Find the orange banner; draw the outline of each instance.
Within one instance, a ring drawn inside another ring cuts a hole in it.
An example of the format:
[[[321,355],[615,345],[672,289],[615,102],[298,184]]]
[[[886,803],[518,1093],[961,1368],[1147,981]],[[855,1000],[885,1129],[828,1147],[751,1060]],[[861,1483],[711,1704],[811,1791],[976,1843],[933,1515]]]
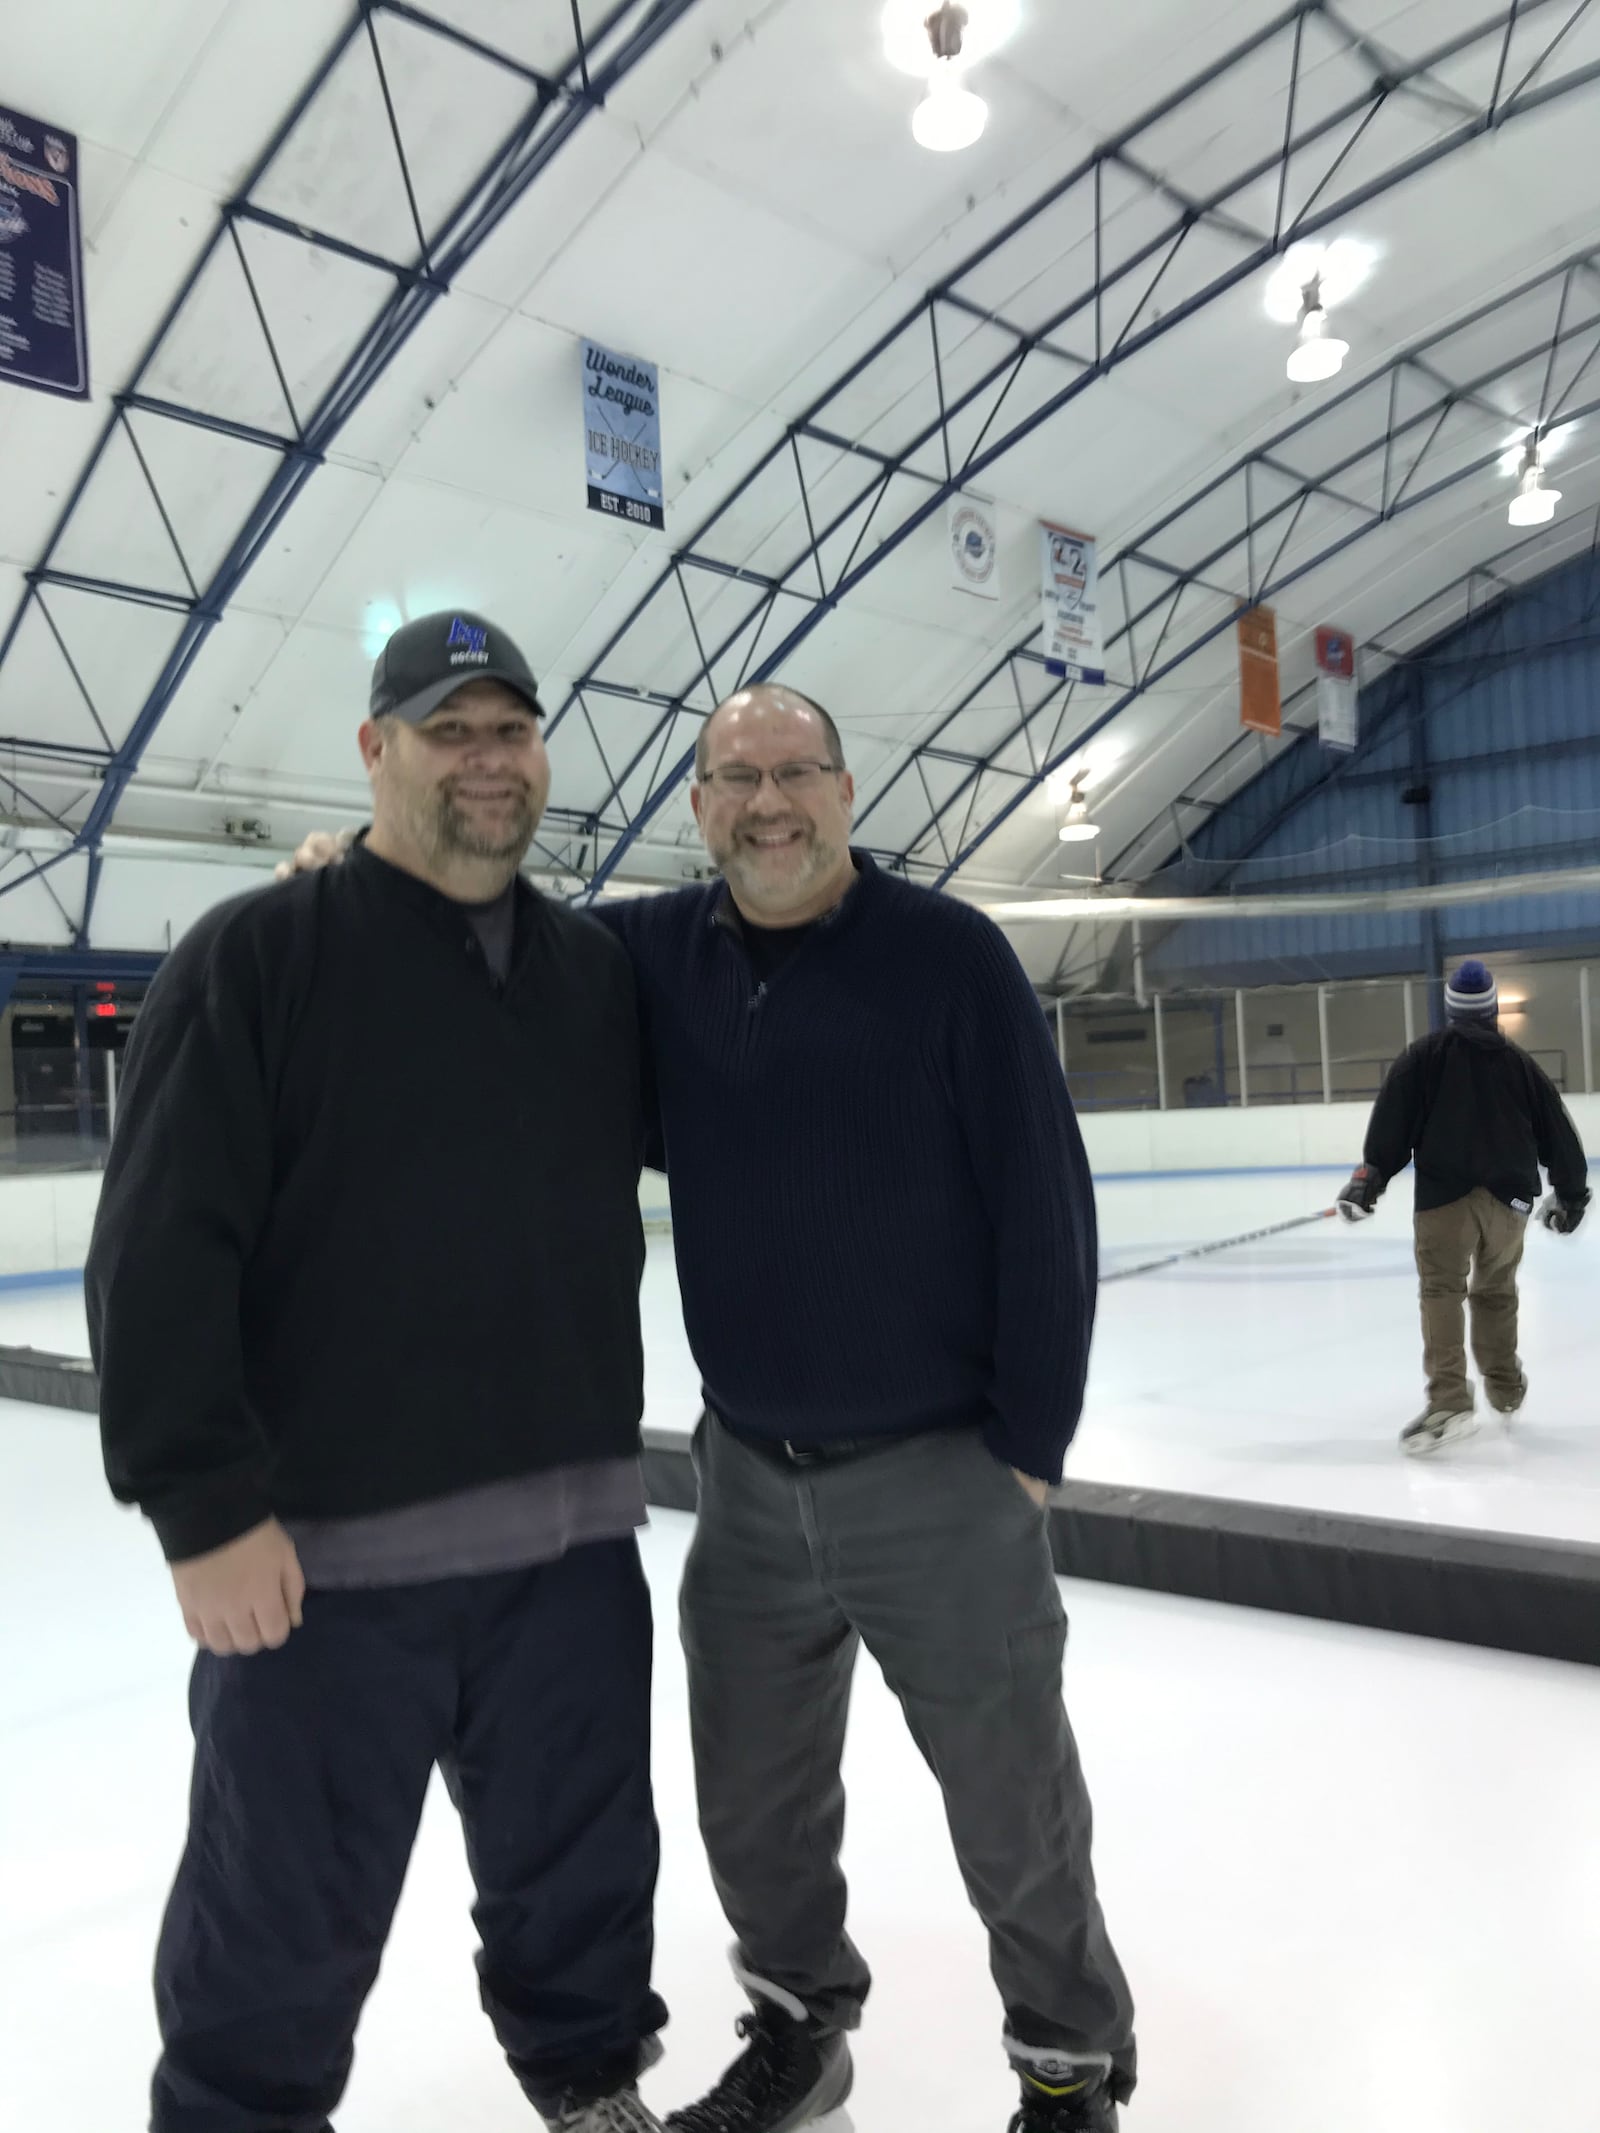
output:
[[[1275,736],[1281,733],[1281,701],[1274,611],[1258,606],[1240,615],[1237,626],[1240,666],[1240,717],[1242,726]]]

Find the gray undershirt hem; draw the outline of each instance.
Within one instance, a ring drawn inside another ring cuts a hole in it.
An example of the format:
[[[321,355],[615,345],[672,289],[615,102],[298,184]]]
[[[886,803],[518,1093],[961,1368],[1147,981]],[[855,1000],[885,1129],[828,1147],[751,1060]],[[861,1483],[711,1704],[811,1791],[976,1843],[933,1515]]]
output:
[[[477,1488],[393,1511],[339,1520],[284,1520],[310,1589],[366,1589],[533,1568],[559,1559],[576,1546],[626,1538],[648,1522],[639,1461],[623,1459],[576,1464]]]

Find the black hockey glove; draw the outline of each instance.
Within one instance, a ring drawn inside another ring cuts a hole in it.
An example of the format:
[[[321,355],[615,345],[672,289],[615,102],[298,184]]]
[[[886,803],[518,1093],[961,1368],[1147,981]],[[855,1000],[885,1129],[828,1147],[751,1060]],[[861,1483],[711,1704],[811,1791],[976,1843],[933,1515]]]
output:
[[[1341,1218],[1348,1222],[1356,1222],[1371,1217],[1386,1182],[1380,1173],[1370,1165],[1362,1164],[1357,1167],[1347,1185],[1338,1197],[1337,1206]]]
[[[1577,1229],[1585,1214],[1587,1202],[1568,1202],[1552,1191],[1538,1209],[1537,1218],[1546,1228],[1556,1234],[1570,1235]]]

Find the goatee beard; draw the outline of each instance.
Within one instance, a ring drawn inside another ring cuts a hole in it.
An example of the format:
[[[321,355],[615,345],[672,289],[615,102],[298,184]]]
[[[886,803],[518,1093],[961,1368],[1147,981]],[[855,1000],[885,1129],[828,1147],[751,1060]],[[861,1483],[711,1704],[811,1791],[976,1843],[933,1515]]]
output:
[[[475,826],[449,795],[441,795],[432,823],[434,849],[440,856],[503,862],[520,862],[530,846],[537,825],[530,795],[522,794],[516,812],[505,828],[487,832]]]

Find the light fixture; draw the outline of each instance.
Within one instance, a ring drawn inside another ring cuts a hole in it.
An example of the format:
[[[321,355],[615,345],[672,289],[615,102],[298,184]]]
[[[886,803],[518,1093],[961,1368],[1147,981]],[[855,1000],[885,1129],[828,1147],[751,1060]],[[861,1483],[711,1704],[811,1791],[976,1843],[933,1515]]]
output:
[[[880,20],[885,57],[898,71],[926,80],[929,69],[929,17],[942,12],[937,0],[887,0]],[[968,66],[983,62],[1015,33],[1021,20],[1021,0],[960,0],[959,11],[964,17],[960,50],[963,63]]]
[[[1354,238],[1340,237],[1325,246],[1319,242],[1301,242],[1291,246],[1270,277],[1263,295],[1268,316],[1281,325],[1294,325],[1301,319],[1305,289],[1314,281],[1319,284],[1323,305],[1336,308],[1350,299],[1368,278],[1378,254],[1373,246]]]
[[[1286,369],[1288,380],[1298,383],[1322,382],[1336,375],[1349,351],[1347,342],[1329,334],[1327,316],[1319,281],[1313,279],[1303,290],[1299,338],[1287,361]]]
[[[1085,754],[1079,757],[1075,765],[1064,765],[1049,773],[1044,783],[1049,802],[1059,810],[1082,798],[1086,789],[1099,786],[1121,765],[1127,753],[1126,745],[1108,738],[1091,743]]]
[[[915,108],[912,120],[913,136],[921,147],[937,153],[958,152],[974,144],[983,133],[989,110],[984,100],[963,87],[955,60],[938,60],[931,78],[927,97]]]
[[[971,5],[958,0],[941,0],[922,21],[922,42],[917,70],[928,78],[928,94],[913,114],[912,129],[915,140],[924,148],[939,153],[957,152],[971,146],[982,135],[989,114],[985,102],[964,86],[963,71],[985,48],[971,33]],[[889,18],[886,14],[885,25],[887,45]],[[918,13],[928,1],[919,0]]]
[[[1499,461],[1499,471],[1506,477],[1520,477],[1524,470],[1529,445],[1536,442],[1540,467],[1548,470],[1550,463],[1569,448],[1579,427],[1577,422],[1565,422],[1553,428],[1520,430],[1508,441]]]
[[[1537,526],[1553,521],[1562,492],[1546,485],[1538,436],[1536,432],[1529,438],[1523,458],[1517,495],[1511,501],[1508,513],[1509,524],[1516,527]]]
[[[1087,803],[1080,790],[1090,774],[1086,769],[1073,775],[1068,784],[1068,802],[1066,819],[1058,833],[1060,842],[1088,842],[1099,836],[1101,827],[1090,819]]]

